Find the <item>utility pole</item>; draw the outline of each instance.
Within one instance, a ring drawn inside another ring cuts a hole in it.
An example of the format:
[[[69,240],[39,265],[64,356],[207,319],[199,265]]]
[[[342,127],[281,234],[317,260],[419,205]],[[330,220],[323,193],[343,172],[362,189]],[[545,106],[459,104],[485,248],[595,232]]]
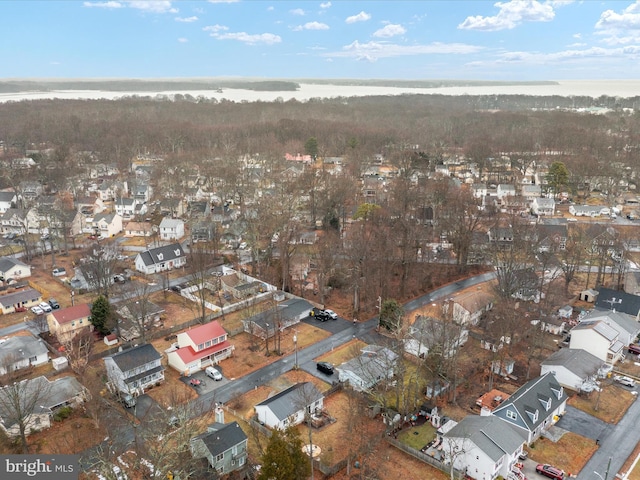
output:
[[[294,344],[295,360],[294,367],[297,371],[298,367],[297,346],[297,333],[295,330],[294,332],[293,340]]]

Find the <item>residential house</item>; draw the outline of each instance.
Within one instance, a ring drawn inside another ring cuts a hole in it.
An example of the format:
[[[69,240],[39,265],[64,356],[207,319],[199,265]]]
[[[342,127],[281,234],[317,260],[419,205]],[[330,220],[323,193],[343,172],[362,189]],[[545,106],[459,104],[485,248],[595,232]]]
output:
[[[595,304],[595,308],[600,310],[624,313],[630,315],[636,319],[636,321],[640,320],[640,296],[622,291],[601,287],[598,290],[598,295]]]
[[[479,183],[481,184],[473,184],[471,188],[473,193],[474,198],[479,199],[485,198],[487,195],[487,185],[483,183]]]
[[[75,377],[67,376],[51,381],[44,376],[40,376],[34,379],[21,380],[19,387],[11,385],[0,388],[0,427],[9,438],[16,438],[21,434],[16,411],[28,413],[26,420],[26,434],[28,435],[35,431],[39,431],[50,427],[53,414],[63,407],[75,407],[86,401],[88,394],[86,388],[81,385]],[[33,398],[39,400],[33,406]]]
[[[142,394],[148,389],[164,381],[164,368],[161,363],[161,354],[150,344],[145,343],[104,358],[107,376],[111,386],[116,391],[125,394],[137,395]]]
[[[30,204],[36,200],[43,192],[43,185],[39,181],[25,180],[20,183],[20,187],[21,197],[23,201]]]
[[[190,450],[193,458],[206,458],[209,465],[219,475],[227,475],[232,472],[243,468],[246,463],[247,457],[247,444],[248,438],[236,421],[228,424],[214,423],[208,426],[206,432],[190,439]]]
[[[579,349],[561,348],[546,359],[541,362],[541,375],[550,372],[554,374],[559,384],[566,388],[579,392],[586,383],[595,381],[598,370],[603,366],[603,361],[599,358],[585,350]]]
[[[106,208],[105,204],[99,197],[95,196],[83,196],[85,197],[80,197],[75,200],[75,205],[77,210],[84,215],[91,216],[104,212]]]
[[[114,306],[118,317],[117,322],[117,328],[118,336],[124,341],[130,341],[143,335],[143,329],[147,329],[154,325],[159,325],[161,321],[161,316],[165,313],[165,309],[147,299],[141,298],[141,299]]]
[[[130,237],[148,237],[153,235],[153,225],[149,222],[139,222],[129,221],[124,227],[125,236]]]
[[[166,241],[171,240],[178,240],[182,238],[185,234],[184,221],[180,219],[165,218],[162,219],[162,220],[159,226],[159,234],[161,239]]]
[[[538,320],[540,326],[542,330],[553,335],[561,335],[565,332],[567,327],[567,323],[566,319],[557,315],[553,314],[551,315],[541,314]],[[534,324],[535,320],[531,322]]]
[[[228,334],[218,321],[213,321],[177,334],[177,349],[171,349],[167,352],[168,364],[179,372],[187,376],[202,370],[209,366],[217,364],[232,355],[234,347],[228,340]]]
[[[512,247],[514,239],[514,233],[512,227],[492,227],[487,232],[490,242],[498,245],[502,249],[507,249]]]
[[[625,276],[624,283],[624,291],[631,294],[636,295],[640,295],[640,271],[633,271],[631,272],[627,272]]]
[[[444,305],[446,313],[451,312],[453,321],[461,325],[477,325],[484,314],[493,308],[493,296],[490,294],[481,290],[477,290],[461,294],[451,299]]]
[[[431,352],[442,355],[446,357],[450,357],[454,355],[459,347],[465,344],[468,339],[468,330],[453,322],[417,315],[404,340],[404,348],[406,352],[419,358],[423,358]]]
[[[524,440],[520,435],[497,417],[487,416],[467,415],[442,437],[442,449],[445,464],[453,463],[453,467],[459,471],[465,472],[468,478],[479,479],[493,479],[499,476],[503,478],[514,478],[510,475],[523,451]]]
[[[604,362],[615,364],[624,357],[624,350],[627,344],[619,339],[620,334],[617,330],[601,320],[592,320],[590,321],[582,321],[571,330],[571,337],[569,345],[570,349],[582,349],[586,350]]]
[[[16,193],[13,191],[0,191],[0,214],[4,214],[8,210],[17,206],[17,201],[18,199]]]
[[[114,200],[119,191],[122,191],[122,186],[115,182],[108,181],[104,181],[97,187],[97,191],[99,198],[103,201],[110,201]]]
[[[511,196],[515,196],[516,194],[516,190],[514,185],[508,184],[498,184],[497,187],[497,196],[500,201],[504,201],[505,197]]]
[[[601,215],[601,211],[602,207],[600,206],[586,205],[570,205],[569,209],[569,213],[574,216],[598,217]]]
[[[338,377],[341,382],[349,382],[349,384],[355,391],[364,391],[373,387],[380,382],[392,378],[395,373],[395,362],[398,356],[392,351],[384,347],[376,345],[369,345],[361,350],[361,355],[335,368],[338,373]]]
[[[233,209],[229,206],[225,204],[220,206],[214,206],[211,210],[211,218],[214,223],[223,224],[228,224],[237,219],[240,213],[239,211]]]
[[[540,198],[542,193],[540,185],[532,184],[525,184],[521,186],[521,195],[526,198],[530,200],[537,199],[535,198]]]
[[[320,413],[323,408],[324,395],[310,382],[304,382],[295,384],[275,395],[255,405],[256,416],[259,422],[273,429],[278,429],[283,430],[291,426],[297,425],[303,422],[306,418]]]
[[[523,268],[514,271],[512,274],[512,278],[514,283],[514,292],[511,297],[530,302],[539,303],[542,294],[540,290],[540,279],[533,268]]]
[[[290,161],[300,162],[304,164],[311,164],[313,160],[311,156],[312,155],[298,153],[294,155],[293,154],[285,153],[285,160]]]
[[[42,301],[42,294],[33,288],[25,288],[14,292],[2,295],[0,295],[0,309],[2,314],[9,314],[17,311],[24,310],[36,305]]]
[[[292,298],[281,302],[277,303],[275,308],[266,310],[250,317],[242,321],[244,331],[259,338],[264,339],[273,337],[276,333],[299,323],[300,321],[309,316],[313,306],[306,300],[299,298]]]
[[[13,279],[18,280],[22,278],[26,278],[31,276],[31,267],[18,259],[13,257],[5,256],[7,257],[0,257],[0,277],[4,280]]]
[[[191,237],[191,242],[195,243],[200,242],[206,242],[213,241],[215,237],[216,228],[211,222],[207,221],[197,221],[192,224],[190,231]]]
[[[35,208],[29,210],[17,208],[10,208],[0,216],[0,223],[3,234],[12,233],[17,235],[21,235],[25,233],[39,233],[40,222]]]
[[[553,374],[549,372],[526,383],[515,392],[491,413],[493,415],[508,423],[528,445],[540,437],[542,433],[554,424],[557,418],[565,413],[568,396]]]
[[[568,237],[568,231],[566,223],[562,224],[550,224],[545,222],[536,224],[536,229],[535,238],[537,245],[538,251],[543,252],[554,252],[562,250],[565,250]]]
[[[107,214],[102,213],[94,215],[92,224],[94,232],[102,238],[109,238],[113,237],[122,231],[123,226],[122,223],[123,218],[116,213],[111,213]]]
[[[491,415],[491,412],[496,408],[504,401],[509,397],[509,394],[496,389],[492,389],[479,397],[476,401],[476,406],[480,408],[481,411],[480,416],[486,416]]]
[[[124,219],[129,219],[135,216],[136,208],[138,204],[137,200],[133,198],[120,197],[115,200],[115,212],[119,215]]]
[[[209,202],[205,200],[195,200],[189,202],[188,206],[188,210],[189,216],[193,219],[211,219],[211,207]]]
[[[178,198],[163,198],[160,202],[160,211],[161,215],[166,216],[173,218],[181,218],[185,213],[185,203],[182,199]]]
[[[530,211],[531,207],[531,201],[525,197],[518,195],[514,196],[507,196],[502,199],[500,207],[500,211],[512,215],[518,215],[523,216],[527,215]]]
[[[89,304],[82,303],[73,306],[54,310],[47,315],[47,320],[50,334],[55,336],[61,341],[66,341],[72,338],[84,330],[92,331],[93,327],[90,320],[91,312]]]
[[[186,257],[184,252],[180,243],[175,243],[146,250],[137,254],[135,260],[135,267],[137,271],[147,274],[157,273],[182,267],[186,265]]]
[[[531,202],[531,211],[534,215],[541,216],[551,216],[555,215],[555,201],[553,198],[543,197],[535,197]]]
[[[247,281],[244,276],[239,275],[236,271],[221,277],[221,284],[223,291],[231,294],[235,299],[243,299],[267,290],[268,287],[262,282],[256,281]]]
[[[4,375],[10,372],[32,366],[34,367],[49,362],[49,351],[44,343],[42,339],[37,338],[32,335],[22,335],[8,338],[5,342],[0,343],[0,375]]]
[[[132,195],[136,199],[138,203],[143,204],[149,202],[153,194],[153,189],[150,184],[142,183],[138,183],[133,189]]]
[[[634,316],[619,312],[594,309],[589,312],[585,315],[581,316],[580,321],[581,323],[585,321],[603,321],[608,325],[615,329],[618,333],[618,340],[627,345],[635,342],[635,340],[640,334],[640,325]]]

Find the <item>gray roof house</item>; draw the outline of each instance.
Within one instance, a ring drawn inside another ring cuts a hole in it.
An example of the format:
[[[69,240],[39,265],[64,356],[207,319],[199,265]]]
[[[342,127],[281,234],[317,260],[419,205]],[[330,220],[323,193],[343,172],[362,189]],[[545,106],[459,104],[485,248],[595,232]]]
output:
[[[5,280],[10,278],[17,279],[29,277],[31,276],[31,267],[18,259],[13,257],[6,256],[0,258],[0,276],[4,277]]]
[[[633,316],[636,320],[640,320],[640,296],[622,291],[605,288],[598,288],[598,295],[596,299],[595,308],[600,310],[624,313]]]
[[[381,381],[392,378],[395,370],[394,367],[398,355],[392,351],[384,347],[376,345],[369,345],[361,350],[361,355],[335,368],[339,375],[339,380],[343,382],[349,382],[349,384],[354,390],[363,391],[371,388]]]
[[[295,384],[281,392],[255,405],[255,410],[259,422],[271,428],[283,429],[299,424],[304,420],[306,415],[314,415],[320,412],[323,408],[324,395],[310,382],[304,382]]]
[[[278,328],[283,329],[299,323],[304,318],[308,317],[313,306],[308,301],[298,298],[292,298],[277,304],[275,309],[270,309],[257,314],[242,321],[244,331],[252,335],[258,336],[263,339],[273,336]]]
[[[408,334],[404,340],[404,348],[407,353],[422,358],[429,354],[429,352],[435,349],[446,357],[452,356],[460,346],[464,345],[468,338],[468,330],[457,324],[451,321],[445,321],[429,317],[425,317],[421,315],[417,315],[415,321],[409,328]]]
[[[589,383],[595,380],[598,371],[602,366],[604,362],[599,358],[585,350],[579,349],[563,348],[555,352],[541,363],[541,375],[550,372],[554,374],[559,384],[574,391],[580,391],[586,383]]]
[[[509,475],[523,450],[524,440],[508,424],[493,416],[483,416],[469,415],[463,419],[444,435],[442,441],[442,450],[446,464],[452,462],[456,470],[468,472],[474,478],[494,478],[499,475],[503,478],[513,478]]]
[[[26,430],[27,436],[34,431],[50,427],[52,414],[61,408],[67,406],[74,407],[85,401],[88,395],[86,388],[81,385],[75,377],[69,376],[62,377],[50,382],[44,375],[33,379],[23,380],[17,384],[0,388],[0,428],[10,437],[17,437],[20,433],[16,412],[21,411],[29,414],[26,419]],[[16,403],[12,398],[17,395],[20,403]],[[9,396],[6,402],[2,400],[4,396]]]
[[[552,373],[548,372],[541,376],[531,380],[522,386],[500,405],[490,413],[512,426],[527,445],[540,437],[542,433],[553,425],[560,414],[565,412],[568,397],[563,388]]]
[[[236,421],[228,424],[216,423],[209,425],[206,432],[190,439],[190,449],[193,458],[206,458],[210,467],[216,471],[219,475],[225,475],[240,469],[245,465],[247,458],[247,436]]]
[[[164,381],[164,368],[161,363],[161,354],[150,344],[143,344],[127,350],[124,350],[115,354],[104,358],[105,365],[109,382],[113,389],[126,394],[142,394],[148,388]]]
[[[8,371],[12,371],[33,366],[37,366],[49,362],[49,352],[42,339],[35,338],[33,335],[22,335],[9,338],[0,344],[0,375],[5,375]]]
[[[42,301],[42,294],[33,288],[25,288],[12,293],[0,296],[0,309],[2,314],[6,314],[13,313],[22,308],[27,308],[36,305]]]
[[[138,253],[135,259],[135,267],[137,271],[147,274],[157,273],[181,267],[186,265],[186,257],[183,249],[180,243],[175,243],[151,249]]]

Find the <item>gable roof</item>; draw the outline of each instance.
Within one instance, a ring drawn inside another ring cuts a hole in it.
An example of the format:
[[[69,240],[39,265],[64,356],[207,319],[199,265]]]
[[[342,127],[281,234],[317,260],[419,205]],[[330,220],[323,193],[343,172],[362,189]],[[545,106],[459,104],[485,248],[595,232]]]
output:
[[[285,419],[299,411],[323,397],[322,393],[310,382],[304,382],[296,384],[257,404],[256,406],[267,406],[280,421]]]
[[[29,288],[22,290],[11,293],[10,294],[0,295],[0,304],[5,308],[11,307],[13,305],[34,300],[41,299],[42,294],[36,290],[32,288]]]
[[[160,229],[171,228],[177,228],[180,226],[184,225],[184,221],[180,219],[174,219],[166,217],[164,218],[163,218],[159,226]]]
[[[15,266],[26,267],[28,266],[17,258],[5,256],[0,258],[0,272],[6,272]]]
[[[73,321],[91,316],[90,308],[88,304],[79,304],[74,306],[60,309],[54,311],[50,313],[60,325],[67,324]]]
[[[196,346],[209,340],[228,335],[227,333],[218,321],[212,321],[210,322],[188,330],[184,332],[192,341]]]
[[[175,243],[163,246],[147,250],[139,253],[143,263],[147,266],[174,260],[185,256],[184,252],[180,243]]]
[[[637,335],[640,330],[640,324],[635,320],[635,316],[630,315],[625,313],[621,313],[613,311],[594,309],[584,316],[582,317],[581,322],[588,321],[602,321],[612,328],[616,330],[620,333],[626,333],[631,336]]]
[[[564,367],[579,378],[584,379],[594,375],[604,362],[599,358],[585,350],[579,349],[563,348],[555,352],[541,363],[542,366],[550,366],[548,367],[559,366]]]
[[[582,320],[579,324],[575,326],[572,330],[592,330],[599,334],[610,342],[614,340],[619,336],[619,332],[615,329],[602,320]]]
[[[628,314],[636,317],[640,311],[640,296],[616,290],[605,288],[598,288],[598,295],[595,303],[595,307],[604,310],[611,310]]]
[[[105,358],[111,358],[121,371],[125,372],[159,359],[161,358],[160,353],[152,345],[147,343],[117,353]]]
[[[12,364],[23,358],[28,358],[39,355],[48,351],[42,340],[36,338],[31,335],[22,335],[20,336],[11,337],[4,342],[0,344],[0,365],[7,366],[8,364]]]
[[[512,455],[519,450],[523,443],[523,439],[506,423],[497,417],[487,416],[468,415],[464,418],[449,431],[444,436],[448,438],[462,438],[467,439],[488,456],[492,461],[496,462],[506,454]]]
[[[209,452],[214,457],[247,440],[247,437],[238,423],[234,421],[217,430],[212,429],[193,438],[196,439],[201,439]]]

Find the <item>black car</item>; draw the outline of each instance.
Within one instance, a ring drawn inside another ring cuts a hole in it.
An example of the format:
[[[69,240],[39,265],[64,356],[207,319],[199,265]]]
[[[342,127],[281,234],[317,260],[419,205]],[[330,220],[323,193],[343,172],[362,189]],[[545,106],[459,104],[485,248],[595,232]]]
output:
[[[317,370],[328,375],[333,375],[334,371],[334,369],[333,365],[327,362],[318,362],[317,365]]]
[[[331,317],[328,313],[321,309],[315,309],[311,310],[310,315],[314,317],[317,320],[324,322],[331,319]]]
[[[49,302],[48,302],[52,309],[59,309],[60,307],[59,303],[53,298],[49,299]]]

